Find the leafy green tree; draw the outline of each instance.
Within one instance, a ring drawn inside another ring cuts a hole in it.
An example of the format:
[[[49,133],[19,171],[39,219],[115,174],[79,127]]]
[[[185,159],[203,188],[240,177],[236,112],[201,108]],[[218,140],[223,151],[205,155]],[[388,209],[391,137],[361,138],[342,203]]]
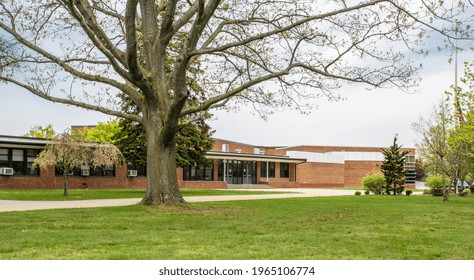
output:
[[[464,75],[461,79],[461,85],[456,85],[451,87],[451,91],[446,92],[446,99],[449,101],[453,100],[455,111],[455,116],[451,117],[455,120],[447,140],[451,152],[448,160],[451,168],[450,172],[452,185],[456,186],[456,191],[458,191],[458,186],[465,181],[470,172],[474,171],[474,95],[473,91],[474,85],[474,74],[472,70],[474,63],[465,63]]]
[[[145,130],[148,174],[147,190],[142,201],[144,205],[179,204],[186,203],[179,191],[176,173],[176,137],[181,118],[197,115],[215,108],[250,103],[263,114],[273,112],[276,106],[304,110],[307,99],[324,95],[335,100],[334,90],[346,82],[361,83],[376,87],[395,86],[405,90],[418,84],[414,77],[420,68],[407,59],[406,51],[421,51],[422,38],[431,30],[451,39],[455,34],[449,23],[460,22],[457,34],[468,38],[471,16],[465,6],[468,1],[457,1],[451,6],[439,1],[414,5],[410,2],[389,0],[342,1],[216,0],[37,0],[33,1],[1,0],[0,5],[0,43],[7,42],[7,55],[0,56],[0,81],[18,86],[37,96],[50,101],[84,108],[127,119],[142,124]],[[119,94],[126,94],[137,107],[137,113],[124,112],[117,103]],[[197,92],[195,83],[204,90]]]
[[[120,132],[121,128],[119,123],[120,123],[118,119],[112,119],[106,122],[99,122],[96,126],[92,127],[86,127],[80,131],[71,131],[77,137],[82,138],[88,141],[96,142],[101,143],[110,143],[114,144],[115,139],[116,141],[115,135]]]
[[[408,153],[408,151],[401,151],[401,146],[397,144],[397,136],[395,136],[392,145],[387,149],[383,149],[384,161],[382,162],[381,169],[384,175],[386,184],[386,191],[389,195],[391,190],[395,196],[403,191],[406,179],[406,171],[405,167],[406,157],[405,157]]]
[[[31,128],[29,132],[23,135],[25,137],[32,137],[39,138],[52,139],[56,134],[52,124],[48,124],[47,126],[38,125],[32,128]]]
[[[419,136],[419,138],[417,145],[417,150],[419,154],[423,159],[425,166],[431,174],[439,174],[442,178],[443,188],[443,201],[449,201],[449,184],[444,184],[449,180],[444,180],[445,176],[451,177],[450,170],[453,170],[447,165],[456,157],[449,154],[454,151],[449,147],[448,142],[449,134],[453,127],[453,111],[447,103],[445,99],[437,106],[433,106],[433,111],[430,118],[426,118],[420,117],[418,121],[413,123],[412,127]],[[451,159],[449,162],[447,158]]]

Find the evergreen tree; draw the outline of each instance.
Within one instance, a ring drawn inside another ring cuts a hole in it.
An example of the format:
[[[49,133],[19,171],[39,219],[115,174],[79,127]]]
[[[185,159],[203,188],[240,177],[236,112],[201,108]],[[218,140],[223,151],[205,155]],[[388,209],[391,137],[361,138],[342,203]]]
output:
[[[401,152],[401,145],[397,145],[397,136],[395,136],[393,142],[392,146],[389,147],[389,149],[383,149],[382,151],[384,155],[384,160],[382,164],[381,169],[384,175],[386,183],[386,191],[388,195],[392,191],[395,196],[403,191],[406,179],[405,176],[406,176],[405,163],[406,159],[405,157],[408,153],[408,151]]]

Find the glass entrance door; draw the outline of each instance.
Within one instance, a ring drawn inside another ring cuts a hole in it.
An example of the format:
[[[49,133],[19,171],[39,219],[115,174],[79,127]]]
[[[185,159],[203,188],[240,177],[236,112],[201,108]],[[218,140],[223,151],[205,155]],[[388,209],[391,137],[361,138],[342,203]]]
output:
[[[243,172],[243,184],[256,184],[256,163],[254,162],[246,161],[245,163],[244,161]]]
[[[229,184],[256,184],[256,162],[249,161],[229,160],[219,160],[218,165],[218,176],[220,181],[225,181]]]

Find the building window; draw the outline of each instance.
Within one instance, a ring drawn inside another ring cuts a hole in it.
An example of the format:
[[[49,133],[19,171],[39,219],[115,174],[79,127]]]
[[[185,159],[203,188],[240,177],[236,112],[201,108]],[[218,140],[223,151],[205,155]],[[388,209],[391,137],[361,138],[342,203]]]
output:
[[[98,167],[92,168],[91,166],[90,171],[90,176],[99,176],[110,177],[114,177],[115,175],[115,169],[114,165],[110,165],[108,166]]]
[[[189,166],[183,167],[183,180],[186,181],[213,181],[213,165],[209,166],[204,166],[198,165],[196,166]]]
[[[0,167],[10,167],[9,158],[9,149],[4,148],[0,148]]]
[[[89,170],[89,175],[84,177],[92,176],[97,177],[114,177],[115,175],[115,166],[113,165],[109,165],[111,166],[106,166],[93,168],[89,166],[88,168]],[[71,176],[83,176],[82,170],[84,169],[87,170],[87,166],[83,166],[79,168],[76,168],[68,173],[70,177]],[[55,170],[55,175],[57,176],[61,176],[63,175],[63,171],[57,168]]]
[[[127,166],[127,171],[130,170],[136,170],[137,172],[137,176],[145,176],[146,178],[147,174],[146,169],[147,169],[145,164],[143,165],[128,163]]]
[[[406,170],[406,184],[415,184],[416,176],[415,157],[416,156],[406,156],[406,160],[405,164]]]
[[[267,165],[268,167],[268,177],[270,178],[274,178],[275,176],[275,162],[261,162],[261,177],[267,177]]]
[[[280,163],[280,178],[289,178],[289,163]]]
[[[14,170],[15,174],[24,175],[26,174],[25,170],[24,151],[25,150],[19,149],[13,149],[12,152],[12,167]]]
[[[4,148],[0,148],[0,167],[9,167],[14,169],[14,174],[19,175],[39,175],[39,168],[33,168],[34,161],[40,152],[40,150],[36,149],[18,149]]]
[[[26,170],[26,174],[29,175],[39,175],[39,167],[33,168],[33,165],[34,161],[41,151],[33,149],[28,149],[27,152],[27,157],[26,164],[27,162]]]

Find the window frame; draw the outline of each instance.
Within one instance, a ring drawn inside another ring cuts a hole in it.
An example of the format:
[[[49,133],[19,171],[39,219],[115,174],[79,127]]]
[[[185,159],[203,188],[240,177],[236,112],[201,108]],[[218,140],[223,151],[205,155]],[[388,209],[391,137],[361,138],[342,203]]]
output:
[[[289,178],[290,172],[289,173],[290,169],[290,165],[289,163],[281,162],[280,163],[280,178]],[[284,170],[283,166],[287,166],[286,167]]]
[[[0,147],[1,152],[0,157],[7,158],[7,159],[0,160],[0,167],[4,167],[13,168],[15,176],[40,176],[40,168],[33,168],[33,162],[41,152],[41,149],[29,148],[2,147]],[[30,156],[32,151],[36,154],[34,159]],[[13,155],[16,153],[13,151],[17,151],[17,155]],[[21,156],[18,152],[21,151]],[[21,160],[18,159],[21,157]]]
[[[267,165],[268,167],[268,178],[275,178],[275,170],[276,164],[277,163],[268,161],[269,162],[264,161],[266,162],[261,162],[260,167],[260,177],[265,178],[267,178]]]

